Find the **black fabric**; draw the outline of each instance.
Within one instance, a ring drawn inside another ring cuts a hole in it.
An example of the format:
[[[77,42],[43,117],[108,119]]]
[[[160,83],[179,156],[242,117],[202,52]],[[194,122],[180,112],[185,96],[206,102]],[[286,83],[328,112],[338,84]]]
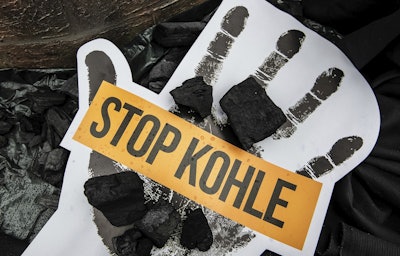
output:
[[[388,0],[384,1],[380,0],[302,0],[304,16],[311,19],[319,22],[324,25],[333,27],[343,34],[346,34],[364,26],[369,23],[387,15],[391,13],[398,8],[399,4],[398,0]]]
[[[316,5],[312,8],[318,9],[316,1],[304,0],[304,16],[309,15],[318,22],[332,26],[339,31],[347,32],[338,44],[368,81],[373,89],[380,107],[381,121],[380,133],[376,144],[370,155],[354,170],[338,182],[335,187],[317,248],[316,255],[330,256],[337,255],[347,256],[354,255],[400,255],[400,119],[400,53],[400,29],[398,25],[400,20],[400,10],[394,1],[390,2],[393,7],[384,18],[381,11],[388,8],[388,2],[358,1],[330,1],[337,5],[330,13],[335,13],[340,6],[350,8],[345,11],[354,14],[355,19],[359,14],[359,22],[357,27],[343,29],[343,24],[337,20],[326,16],[318,18],[316,14],[310,15],[311,2]],[[358,11],[367,10],[369,4],[376,7],[369,10],[369,19],[365,18],[366,14],[361,15]],[[357,3],[364,8],[351,10],[350,6],[355,7]],[[323,12],[316,12],[323,16]],[[341,14],[337,14],[338,20]]]
[[[360,69],[368,63],[388,46],[393,41],[400,35],[400,9],[391,14],[371,23],[364,27],[349,34],[341,41],[340,45],[342,49],[351,59],[356,67]]]

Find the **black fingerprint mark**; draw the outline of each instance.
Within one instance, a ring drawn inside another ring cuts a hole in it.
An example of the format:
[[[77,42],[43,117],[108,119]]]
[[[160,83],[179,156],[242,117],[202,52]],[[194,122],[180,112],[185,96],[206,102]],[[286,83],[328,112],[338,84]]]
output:
[[[363,141],[361,137],[355,136],[350,136],[339,139],[332,147],[328,153],[324,156],[319,156],[312,159],[303,167],[295,172],[307,177],[314,179],[318,178],[332,171],[335,166],[339,166],[353,155],[357,151],[362,147]]]
[[[224,17],[221,23],[221,31],[217,33],[214,39],[210,43],[207,49],[207,54],[203,57],[201,61],[195,70],[196,76],[202,76],[205,82],[209,85],[211,85],[215,83],[222,69],[223,61],[227,56],[235,40],[240,34],[243,30],[246,24],[247,19],[249,16],[248,10],[242,6],[236,6],[228,11],[228,12]]]
[[[276,50],[271,53],[258,68],[253,76],[263,87],[267,87],[269,81],[270,81],[275,77],[277,73],[294,55],[298,53],[305,38],[305,34],[303,32],[296,30],[289,30],[281,35],[277,41]]]
[[[304,122],[322,103],[324,101],[337,91],[344,75],[343,71],[337,68],[331,68],[322,73],[316,80],[311,90],[301,99],[285,113],[287,120],[276,132],[273,136],[273,139],[288,138],[296,131],[298,124]]]
[[[107,54],[102,51],[93,51],[86,56],[85,63],[88,69],[89,91],[89,101],[90,103],[93,99],[95,95],[103,80],[113,84],[117,83],[116,82],[116,74],[114,66],[111,60]]]

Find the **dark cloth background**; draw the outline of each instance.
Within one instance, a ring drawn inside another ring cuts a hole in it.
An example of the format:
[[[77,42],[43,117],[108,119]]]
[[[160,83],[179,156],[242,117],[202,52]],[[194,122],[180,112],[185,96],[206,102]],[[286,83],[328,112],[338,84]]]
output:
[[[354,0],[303,0],[303,18],[308,18],[335,29],[343,36],[337,44],[348,56],[368,81],[373,89],[379,104],[381,116],[381,128],[377,143],[369,156],[355,169],[336,184],[317,249],[316,255],[400,255],[400,114],[400,14],[398,1]]]

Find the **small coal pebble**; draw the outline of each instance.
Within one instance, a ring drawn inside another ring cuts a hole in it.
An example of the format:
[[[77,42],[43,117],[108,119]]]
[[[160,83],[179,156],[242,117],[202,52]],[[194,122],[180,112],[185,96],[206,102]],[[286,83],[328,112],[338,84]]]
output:
[[[206,117],[211,114],[212,100],[213,102],[212,93],[212,86],[207,85],[204,81],[202,77],[194,77],[183,82],[182,86],[176,88],[170,92],[174,99],[177,104],[180,104],[188,107],[199,113],[202,118]]]
[[[147,237],[152,240],[155,246],[159,247],[159,248],[163,247],[172,234],[174,230],[181,221],[180,215],[176,211],[173,206],[168,203],[161,201],[149,210],[148,211],[143,218],[135,223],[138,229]]]
[[[273,134],[287,119],[281,109],[275,105],[273,101],[268,97],[265,91],[257,82],[254,78],[250,77],[242,82],[232,87],[223,97],[220,101],[220,105],[228,117],[231,127],[241,143],[244,149],[248,150],[252,145],[254,143],[262,140]]]
[[[207,251],[211,246],[213,242],[213,235],[206,218],[202,212],[201,207],[187,214],[187,219],[183,222],[183,226],[181,235],[180,242],[185,248],[192,249],[197,248],[201,251]]]
[[[146,211],[146,207],[144,203],[144,199],[143,182],[136,173],[129,171],[127,172],[122,172],[109,175],[90,178],[84,185],[84,192],[90,204],[101,211],[110,222],[112,225],[117,226],[129,225],[143,217]]]
[[[153,244],[150,239],[144,237],[142,233],[138,229],[133,228],[126,231],[123,235],[113,238],[112,240],[114,248],[118,256],[149,256],[153,246]]]

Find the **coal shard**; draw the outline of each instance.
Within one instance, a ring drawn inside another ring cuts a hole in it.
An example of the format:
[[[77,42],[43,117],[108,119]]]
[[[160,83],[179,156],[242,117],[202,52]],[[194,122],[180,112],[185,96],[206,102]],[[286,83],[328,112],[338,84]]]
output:
[[[170,92],[174,99],[176,103],[186,106],[197,112],[202,118],[206,117],[211,114],[212,100],[213,102],[212,93],[212,87],[205,83],[202,77],[194,77],[183,82],[182,86],[176,88]]]
[[[0,148],[7,146],[8,142],[8,139],[5,137],[1,135],[0,136]]]
[[[201,251],[207,251],[211,246],[213,242],[213,236],[207,220],[200,207],[188,214],[187,219],[183,223],[182,231],[181,235],[180,242],[185,248],[192,249],[197,248]]]
[[[242,82],[234,86],[224,95],[220,101],[220,105],[228,117],[231,127],[245,150],[251,148],[252,144],[262,140],[273,134],[286,120],[286,118],[283,112],[268,96],[263,88],[257,82],[252,76]]]
[[[0,121],[0,135],[3,135],[7,133],[11,130],[12,126],[13,125],[5,121]]]
[[[150,239],[144,237],[142,233],[138,229],[133,228],[126,231],[123,235],[115,237],[112,240],[114,249],[118,256],[149,256],[153,246],[153,244]]]
[[[61,105],[65,102],[66,98],[66,95],[62,93],[55,91],[53,91],[44,87],[44,88],[39,89],[38,91],[32,92],[29,96],[30,99],[33,103],[32,110],[37,113],[42,113],[47,109],[53,106]]]
[[[121,226],[128,225],[142,218],[146,212],[146,208],[144,201],[143,182],[136,173],[129,171],[109,175],[94,177],[85,182],[84,187],[84,192],[90,204],[102,212],[111,224],[115,226]]]
[[[154,41],[164,47],[190,46],[192,45],[206,25],[206,23],[194,21],[195,22],[167,22],[161,23],[155,27],[154,31],[153,36]]]
[[[189,48],[185,47],[176,47],[168,50],[165,56],[154,65],[150,71],[147,78],[148,82],[143,84],[148,84],[148,88],[156,93],[160,93],[179,64]]]
[[[135,223],[137,228],[147,237],[154,243],[154,245],[160,248],[163,247],[172,234],[174,230],[181,221],[180,215],[176,212],[172,205],[165,203],[160,203],[149,209],[143,218]]]

